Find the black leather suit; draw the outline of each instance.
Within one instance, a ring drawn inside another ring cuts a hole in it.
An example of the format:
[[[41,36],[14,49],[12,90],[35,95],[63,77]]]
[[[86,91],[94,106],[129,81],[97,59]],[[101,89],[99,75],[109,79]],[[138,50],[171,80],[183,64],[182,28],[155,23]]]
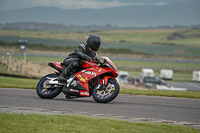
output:
[[[70,76],[70,72],[71,72],[75,69],[79,67],[83,64],[83,60],[90,61],[93,59],[94,61],[96,57],[97,59],[97,53],[94,51],[89,51],[89,49],[87,45],[88,44],[80,44],[75,50],[64,59],[63,64],[64,66],[68,66],[67,67],[64,71],[65,75],[69,77]]]

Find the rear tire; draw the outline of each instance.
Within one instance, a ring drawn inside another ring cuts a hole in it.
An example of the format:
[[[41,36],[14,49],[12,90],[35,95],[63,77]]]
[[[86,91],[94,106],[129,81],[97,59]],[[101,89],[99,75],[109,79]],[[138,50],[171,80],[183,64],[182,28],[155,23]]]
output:
[[[54,98],[60,94],[62,90],[62,87],[57,87],[47,88],[46,89],[44,85],[45,81],[50,80],[46,78],[49,77],[57,78],[58,76],[59,75],[52,73],[54,74],[49,74],[45,76],[38,82],[36,90],[37,95],[41,98],[46,99],[50,99]]]
[[[92,92],[92,96],[95,101],[99,103],[107,103],[115,99],[117,96],[120,90],[120,89],[119,85],[117,81],[113,79],[108,79],[108,85],[104,86],[106,87],[104,88],[99,89],[97,88],[99,85],[98,83],[94,88]],[[106,89],[107,86],[108,89]]]

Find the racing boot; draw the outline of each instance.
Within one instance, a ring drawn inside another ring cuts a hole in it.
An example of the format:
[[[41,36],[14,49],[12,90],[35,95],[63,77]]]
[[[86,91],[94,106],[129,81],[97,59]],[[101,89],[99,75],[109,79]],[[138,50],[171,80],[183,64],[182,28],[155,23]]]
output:
[[[65,74],[62,72],[58,78],[58,82],[61,83],[68,81],[66,79],[66,78]]]
[[[67,78],[67,82],[66,87],[70,87],[69,86],[74,79],[75,78],[72,74],[70,77],[71,78]]]
[[[67,82],[66,71],[67,73],[67,69],[66,67],[60,75],[59,74],[58,81],[60,83],[66,83]]]

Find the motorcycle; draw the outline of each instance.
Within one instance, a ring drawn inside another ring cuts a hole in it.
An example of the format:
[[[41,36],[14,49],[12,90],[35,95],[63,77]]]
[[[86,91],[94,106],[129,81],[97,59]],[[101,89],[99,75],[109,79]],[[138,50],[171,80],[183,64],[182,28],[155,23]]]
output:
[[[117,68],[111,60],[107,57],[99,57],[101,61],[100,62],[99,64],[94,62],[90,62],[84,61],[84,62],[80,68],[76,69],[71,72],[70,81],[69,80],[67,84],[62,84],[58,82],[58,77],[62,72],[63,71],[65,66],[63,66],[61,62],[49,62],[48,65],[53,68],[57,70],[57,72],[49,74],[45,76],[38,82],[36,90],[37,94],[40,98],[46,99],[50,99],[54,98],[60,94],[62,91],[67,99],[82,97],[88,97],[92,96],[95,101],[99,103],[107,103],[115,99],[119,93],[120,89],[119,85],[115,78],[118,76],[118,72]]]

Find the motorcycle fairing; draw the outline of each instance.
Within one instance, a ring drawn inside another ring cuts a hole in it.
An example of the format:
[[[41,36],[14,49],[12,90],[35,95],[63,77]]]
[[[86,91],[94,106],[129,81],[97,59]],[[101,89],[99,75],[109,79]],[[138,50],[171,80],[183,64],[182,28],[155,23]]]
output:
[[[99,66],[97,64],[85,61],[84,61],[82,65],[80,66],[84,68],[85,68]]]
[[[63,69],[62,65],[61,67],[62,63],[63,62],[49,62],[48,65],[52,67],[53,68],[54,68],[59,71],[61,72]]]
[[[88,68],[79,72],[74,75],[79,81],[79,84],[83,86],[83,88],[85,88],[89,94],[89,87],[88,83],[89,85],[88,81],[89,81],[95,77],[96,77],[105,73],[109,72],[110,71],[105,68],[103,68],[96,66],[97,67]],[[109,76],[106,76],[107,77],[106,84]]]
[[[116,79],[114,77],[108,76],[104,76],[104,82],[107,86],[108,80],[109,78]],[[102,84],[102,79],[100,79],[100,83]]]

